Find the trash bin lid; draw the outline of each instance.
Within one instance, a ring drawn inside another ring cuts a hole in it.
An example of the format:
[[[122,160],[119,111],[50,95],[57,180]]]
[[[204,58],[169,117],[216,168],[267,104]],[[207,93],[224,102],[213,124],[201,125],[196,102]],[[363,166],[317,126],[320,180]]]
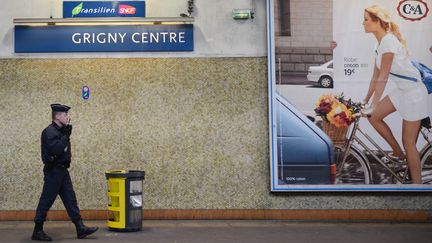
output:
[[[109,170],[105,172],[105,174],[107,179],[112,178],[134,178],[143,180],[145,175],[145,171],[135,170],[128,170],[130,171],[124,170]]]

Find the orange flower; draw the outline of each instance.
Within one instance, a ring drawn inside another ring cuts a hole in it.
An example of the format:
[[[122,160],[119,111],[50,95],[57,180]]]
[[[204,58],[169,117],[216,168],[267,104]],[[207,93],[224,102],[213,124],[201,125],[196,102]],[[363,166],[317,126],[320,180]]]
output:
[[[332,103],[337,102],[337,100],[333,94],[328,94],[326,95],[322,95],[317,102],[316,105],[317,107],[321,106],[319,105],[323,103],[334,104]]]
[[[326,117],[329,122],[337,127],[346,127],[350,124],[351,124],[353,117],[354,119],[352,112],[343,104],[339,102],[333,104],[332,109],[327,115]]]

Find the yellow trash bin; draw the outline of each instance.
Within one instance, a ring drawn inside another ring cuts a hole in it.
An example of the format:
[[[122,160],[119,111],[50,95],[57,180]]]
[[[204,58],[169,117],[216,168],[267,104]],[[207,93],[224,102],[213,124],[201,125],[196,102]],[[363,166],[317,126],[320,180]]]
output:
[[[143,202],[142,195],[142,185],[144,178],[145,172],[136,170],[110,170],[105,173],[108,183],[108,214],[109,214],[107,224],[109,229],[115,231],[139,231],[142,227],[142,206]]]

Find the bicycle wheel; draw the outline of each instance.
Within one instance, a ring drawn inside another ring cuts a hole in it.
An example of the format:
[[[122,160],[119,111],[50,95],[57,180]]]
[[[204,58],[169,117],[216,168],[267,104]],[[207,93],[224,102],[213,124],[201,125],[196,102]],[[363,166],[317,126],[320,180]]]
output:
[[[422,173],[421,171],[422,176],[422,180],[423,184],[432,184],[432,147],[430,144],[427,149],[422,153],[420,158],[422,167]]]
[[[372,180],[371,175],[369,164],[366,157],[362,155],[360,151],[356,148],[352,146],[347,157],[343,164],[342,163],[344,152],[339,148],[335,148],[334,154],[335,156],[335,160],[337,168],[336,179],[336,184],[370,184]]]

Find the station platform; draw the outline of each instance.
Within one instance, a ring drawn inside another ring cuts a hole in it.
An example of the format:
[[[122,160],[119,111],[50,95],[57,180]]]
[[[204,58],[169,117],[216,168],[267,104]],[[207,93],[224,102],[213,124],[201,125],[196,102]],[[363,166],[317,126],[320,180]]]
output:
[[[115,242],[178,243],[266,243],[270,242],[311,243],[381,243],[385,242],[400,243],[414,242],[419,243],[432,243],[432,223],[391,223],[385,222],[381,223],[357,222],[320,222],[249,220],[144,220],[142,231],[125,233],[108,231],[105,221],[94,221],[86,220],[86,226],[97,226],[101,228],[93,235],[89,236],[85,242],[102,242],[106,243]],[[0,228],[1,242],[37,242],[30,240],[34,224],[30,221],[0,221]],[[70,222],[64,221],[47,221],[44,226],[45,232],[53,238],[53,242],[80,242],[76,237],[74,225]]]

